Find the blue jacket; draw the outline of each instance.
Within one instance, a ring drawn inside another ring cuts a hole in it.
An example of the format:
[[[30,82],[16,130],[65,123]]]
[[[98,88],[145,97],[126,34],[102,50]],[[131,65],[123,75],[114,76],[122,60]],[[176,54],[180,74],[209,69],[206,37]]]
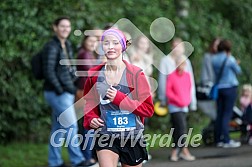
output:
[[[237,63],[235,58],[231,55],[227,57],[227,55],[225,52],[221,52],[212,57],[212,63],[215,75],[215,78],[217,78],[220,71],[222,65],[226,58],[226,57],[228,58],[226,63],[221,77],[219,81],[218,88],[230,88],[234,86],[238,86],[239,83],[236,75],[241,73],[241,69],[239,65]]]

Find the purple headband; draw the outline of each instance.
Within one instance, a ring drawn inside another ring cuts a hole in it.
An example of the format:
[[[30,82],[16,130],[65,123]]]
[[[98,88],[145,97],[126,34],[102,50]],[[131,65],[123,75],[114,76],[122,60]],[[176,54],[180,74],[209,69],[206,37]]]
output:
[[[113,35],[117,37],[118,38],[120,43],[122,47],[122,51],[125,51],[126,49],[126,38],[124,34],[123,35],[122,31],[119,30],[114,28],[111,28],[107,30],[102,34],[101,41],[104,41],[105,36],[109,35]]]

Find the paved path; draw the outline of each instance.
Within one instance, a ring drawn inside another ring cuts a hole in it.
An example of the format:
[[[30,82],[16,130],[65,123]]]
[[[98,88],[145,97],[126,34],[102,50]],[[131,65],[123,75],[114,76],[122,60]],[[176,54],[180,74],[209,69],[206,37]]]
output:
[[[169,161],[170,149],[160,148],[162,149],[155,150],[151,150],[152,158],[153,156],[152,160],[142,166],[145,167],[252,167],[252,146],[244,145],[242,147],[238,148],[228,148],[228,149],[212,147],[207,147],[191,148],[190,150],[192,154],[196,156],[197,160],[192,162],[188,162],[181,160],[177,162],[173,162]]]
[[[163,148],[152,150],[151,151],[152,159],[148,162],[145,164],[143,164],[143,167],[252,167],[252,146],[244,145],[242,147],[236,148],[228,148],[228,149],[212,147],[208,147],[190,148],[191,153],[196,156],[197,159],[195,161],[191,162],[180,160],[177,162],[171,162],[169,159],[170,151],[172,151],[168,148]],[[99,165],[98,164],[91,166],[94,167],[99,167]]]

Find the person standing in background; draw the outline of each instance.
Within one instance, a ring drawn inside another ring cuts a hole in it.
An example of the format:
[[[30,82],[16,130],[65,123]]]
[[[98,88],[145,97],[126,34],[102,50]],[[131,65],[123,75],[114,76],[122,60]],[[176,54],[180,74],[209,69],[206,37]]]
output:
[[[202,61],[201,74],[201,83],[204,85],[212,85],[214,84],[215,76],[211,61],[212,56],[213,56],[217,53],[218,49],[218,45],[219,45],[221,39],[219,38],[215,38],[211,43],[209,47],[209,48],[208,52],[205,53]]]
[[[212,59],[212,63],[215,75],[215,76],[219,78],[218,86],[218,90],[217,109],[217,117],[215,123],[215,141],[218,147],[230,148],[231,147],[239,147],[242,143],[230,140],[229,131],[229,123],[232,117],[233,109],[237,96],[237,90],[239,82],[238,83],[237,75],[241,73],[241,69],[239,65],[240,62],[235,59],[231,54],[231,42],[228,40],[222,40],[218,46],[218,52]],[[223,70],[221,76],[219,76],[221,72],[223,66]]]
[[[97,41],[98,41],[97,37],[93,36],[85,36],[81,44],[81,48],[79,50],[78,54],[77,59],[83,61],[85,65],[79,65],[77,66],[77,70],[87,74],[87,71],[91,68],[101,63],[98,59],[98,55],[94,53],[97,46]],[[84,86],[87,76],[80,76],[77,81],[77,89],[78,87],[77,95],[77,99],[76,101],[83,97],[83,92]]]
[[[77,86],[78,88],[76,96],[76,101],[80,100],[83,96],[83,92],[84,86],[85,83],[87,78],[87,73],[89,69],[101,63],[101,60],[98,59],[98,54],[95,54],[95,48],[96,50],[98,40],[96,36],[85,36],[82,42],[81,47],[79,50],[77,59],[82,61],[86,65],[78,65],[77,68],[78,71],[86,74],[85,76],[80,76],[77,82]],[[82,152],[86,160],[86,165],[93,165],[97,162],[94,158],[93,151],[91,148],[93,137],[92,138],[93,132],[88,133],[88,130],[87,130],[82,127],[84,126],[80,127],[81,132],[83,135],[84,139],[89,139],[88,140],[85,146],[84,140],[81,144]],[[80,102],[81,106],[77,105],[76,110],[80,109],[82,113],[84,109],[84,105]],[[83,119],[80,120],[81,126],[83,123]]]
[[[65,134],[72,142],[72,139],[74,143],[78,143],[78,139],[73,140],[75,135],[77,135],[77,130],[78,130],[76,117],[74,107],[73,108],[75,94],[77,89],[74,85],[74,83],[76,76],[74,75],[75,69],[72,65],[60,65],[60,60],[65,59],[71,59],[73,55],[71,44],[67,39],[69,37],[71,30],[71,23],[69,17],[60,17],[54,21],[53,28],[55,35],[46,45],[44,50],[43,67],[43,71],[45,80],[44,85],[44,95],[47,102],[53,110],[52,115],[52,121],[50,138],[49,149],[49,153],[48,162],[50,167],[65,167],[62,157],[61,152],[61,147],[54,145],[61,142],[62,138],[65,138]],[[80,148],[69,144],[67,147],[71,163],[75,167],[81,167],[85,166],[85,160],[81,152]],[[71,125],[67,126],[62,125],[63,122],[75,122]],[[58,117],[64,112],[63,117]],[[63,129],[66,133],[61,132]]]
[[[172,52],[168,55],[162,58],[160,64],[160,71],[162,71],[163,72],[159,72],[158,85],[158,97],[161,102],[161,106],[166,106],[167,108],[167,101],[168,101],[165,91],[166,93],[166,89],[167,75],[164,74],[170,74],[175,70],[177,66],[175,61],[177,57],[184,55],[184,53],[185,49],[181,39],[179,38],[175,38],[172,42]],[[190,60],[188,58],[186,61],[185,71],[187,71],[190,73],[191,77],[190,77],[192,81],[191,82],[192,86],[191,91],[191,98],[190,109],[194,111],[197,110],[197,103],[195,87],[194,75]]]
[[[195,160],[195,157],[191,155],[189,151],[188,146],[183,145],[180,143],[185,143],[185,141],[179,142],[181,136],[185,135],[187,132],[187,127],[186,114],[188,111],[188,105],[190,104],[191,100],[191,90],[192,86],[191,81],[192,81],[190,73],[185,71],[187,57],[183,55],[182,56],[178,56],[175,61],[177,66],[178,66],[176,70],[171,73],[167,78],[166,87],[166,95],[168,98],[168,104],[169,112],[171,115],[171,119],[172,127],[174,131],[172,138],[173,138],[173,143],[175,143],[175,148],[172,148],[172,151],[170,159],[172,161],[176,161],[180,158],[187,161],[191,161]],[[184,137],[183,140],[185,140]]]
[[[210,100],[208,97],[209,94],[211,89],[214,84],[215,80],[215,75],[212,64],[212,59],[214,55],[218,52],[218,46],[221,40],[220,38],[216,38],[210,43],[209,47],[208,52],[205,53],[203,58],[202,61],[201,74],[200,79],[200,83],[199,87],[196,88],[204,91],[202,92],[204,93],[200,92],[197,97],[198,102],[197,103],[197,104],[200,109],[208,116],[211,118],[211,121],[209,125],[210,126],[214,125],[214,121],[216,120],[217,111],[216,102],[215,100]]]
[[[241,134],[240,138],[242,143],[247,143],[252,144],[252,135],[251,131],[252,117],[252,113],[248,113],[251,112],[251,106],[249,105],[252,105],[252,85],[250,84],[244,84],[242,87],[241,93],[239,101],[240,101],[240,108],[243,113],[242,119],[242,123],[240,127],[241,130]],[[250,112],[249,110],[250,107]]]
[[[245,112],[246,109],[251,102],[252,96],[252,88],[251,84],[244,84],[242,87],[240,99],[239,100],[240,104],[240,108],[242,112]]]
[[[153,64],[153,56],[151,50],[151,46],[149,40],[149,39],[144,36],[139,36],[133,44],[132,48],[130,52],[130,61],[132,64],[137,66],[141,68],[148,77],[152,76],[153,69],[151,65]],[[146,68],[147,67],[149,68]]]

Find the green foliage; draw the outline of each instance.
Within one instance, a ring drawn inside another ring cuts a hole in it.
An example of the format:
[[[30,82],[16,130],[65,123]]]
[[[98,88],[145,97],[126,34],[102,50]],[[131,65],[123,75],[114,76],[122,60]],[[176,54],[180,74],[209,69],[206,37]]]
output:
[[[36,144],[31,143],[19,142],[17,143],[11,143],[7,145],[9,146],[1,146],[0,144],[0,156],[1,154],[0,165],[2,167],[25,167],[44,166],[48,166],[47,163],[48,144],[40,144],[36,143]],[[62,157],[64,161],[70,164],[68,156],[67,148],[63,147],[62,152]]]
[[[250,35],[248,32],[251,28],[252,23],[250,17],[252,13],[251,4],[250,0],[237,1],[219,0],[198,0],[197,3],[193,0],[188,0],[190,5],[188,18],[181,18],[176,15],[175,0],[153,0],[149,1],[143,0],[120,0],[111,2],[107,0],[82,1],[60,1],[56,0],[48,1],[36,0],[32,1],[18,0],[5,0],[0,3],[0,21],[1,31],[0,42],[1,46],[0,53],[0,66],[1,76],[0,83],[0,102],[1,106],[0,117],[0,142],[7,142],[18,139],[19,140],[46,141],[50,126],[50,109],[45,103],[43,96],[43,83],[32,78],[30,62],[32,56],[42,48],[44,44],[53,35],[51,26],[54,19],[65,14],[71,18],[73,30],[83,30],[95,27],[103,28],[107,22],[115,22],[121,18],[128,18],[144,33],[152,39],[149,34],[149,27],[152,21],[159,17],[166,17],[175,23],[176,31],[176,36],[181,36],[186,40],[192,43],[195,49],[194,53],[191,57],[195,72],[196,80],[198,80],[201,65],[200,61],[210,41],[217,36],[225,37],[231,39],[234,45],[233,55],[241,60],[241,65],[245,74],[240,79],[241,83],[252,81],[250,70],[251,57],[249,53],[252,51],[252,47],[249,43]],[[171,47],[166,43],[162,44],[152,41],[165,53],[169,53]],[[71,35],[70,39],[73,43],[76,49],[82,38]],[[178,25],[183,22],[186,25],[185,30],[180,29]],[[153,126],[159,128],[156,123],[152,121]],[[153,75],[157,78],[157,72]],[[164,129],[169,126],[160,128]]]

